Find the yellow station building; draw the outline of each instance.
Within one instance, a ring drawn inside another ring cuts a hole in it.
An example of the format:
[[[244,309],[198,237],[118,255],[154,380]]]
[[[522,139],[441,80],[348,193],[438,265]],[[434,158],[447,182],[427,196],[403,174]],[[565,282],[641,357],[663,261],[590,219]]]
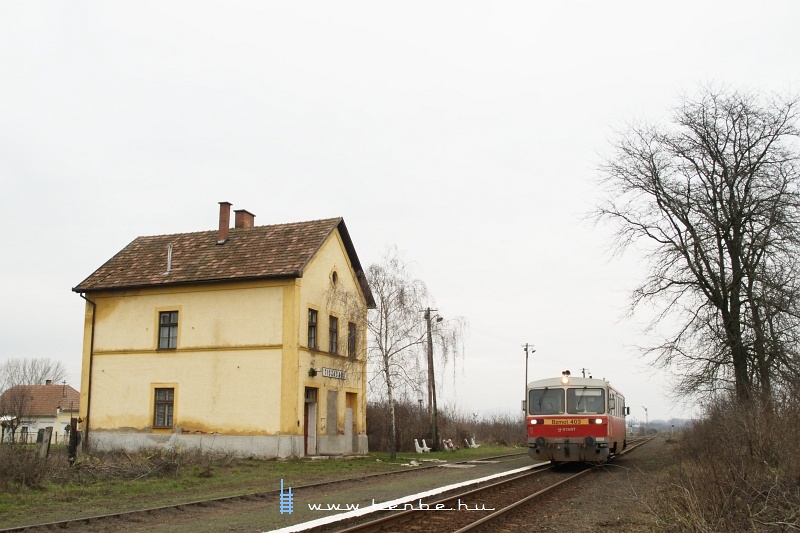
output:
[[[220,202],[219,230],[137,238],[72,290],[86,299],[80,413],[85,445],[93,449],[130,448],[158,445],[174,445],[263,457],[366,453],[366,311],[375,305],[345,223],[341,218],[255,227],[253,214],[236,209],[234,228],[230,228],[231,203]]]

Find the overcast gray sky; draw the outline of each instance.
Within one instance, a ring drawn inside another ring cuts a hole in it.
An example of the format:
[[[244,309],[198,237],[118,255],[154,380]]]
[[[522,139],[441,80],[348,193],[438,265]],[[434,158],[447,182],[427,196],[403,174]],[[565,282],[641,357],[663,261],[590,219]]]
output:
[[[653,374],[632,346],[641,342],[641,321],[624,318],[629,291],[644,272],[635,255],[612,258],[608,230],[582,220],[598,201],[597,170],[615,130],[634,120],[664,121],[681,96],[710,81],[738,88],[790,93],[799,89],[800,3],[793,1],[453,2],[61,2],[5,1],[0,4],[0,212],[4,243],[1,255],[0,362],[12,357],[50,357],[66,363],[70,383],[79,388],[84,301],[69,290],[137,236],[216,229],[219,200],[255,213],[257,225],[343,216],[364,266],[380,260],[388,245],[400,248],[434,296],[441,316],[464,316],[470,325],[463,361],[443,378],[441,401],[468,413],[518,413],[524,385],[524,343],[531,343],[530,380],[585,368],[620,387],[637,418],[680,417],[686,410],[669,406],[667,374]]]

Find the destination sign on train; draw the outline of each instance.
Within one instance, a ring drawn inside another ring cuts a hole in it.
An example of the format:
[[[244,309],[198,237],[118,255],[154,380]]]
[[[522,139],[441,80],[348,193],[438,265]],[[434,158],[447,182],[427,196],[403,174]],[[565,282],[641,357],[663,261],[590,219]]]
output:
[[[589,419],[560,419],[545,419],[544,422],[545,425],[589,425]]]

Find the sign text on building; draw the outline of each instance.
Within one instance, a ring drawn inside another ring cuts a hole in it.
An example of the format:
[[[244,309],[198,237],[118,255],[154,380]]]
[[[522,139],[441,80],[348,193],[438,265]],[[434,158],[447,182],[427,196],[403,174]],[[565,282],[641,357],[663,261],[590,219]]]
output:
[[[322,369],[322,373],[324,377],[328,377],[333,378],[345,380],[346,378],[346,371],[334,369],[327,368],[323,367]]]

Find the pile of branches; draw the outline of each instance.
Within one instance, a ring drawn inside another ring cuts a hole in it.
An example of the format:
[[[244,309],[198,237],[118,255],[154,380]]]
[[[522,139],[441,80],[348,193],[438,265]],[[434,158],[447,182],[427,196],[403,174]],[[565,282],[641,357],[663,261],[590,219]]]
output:
[[[84,481],[114,480],[135,480],[165,477],[177,477],[187,468],[195,469],[200,477],[211,477],[213,464],[228,464],[234,457],[228,454],[215,454],[205,453],[199,450],[183,450],[176,447],[145,448],[134,452],[119,450],[111,451],[85,457],[75,463],[74,469],[79,478]]]

